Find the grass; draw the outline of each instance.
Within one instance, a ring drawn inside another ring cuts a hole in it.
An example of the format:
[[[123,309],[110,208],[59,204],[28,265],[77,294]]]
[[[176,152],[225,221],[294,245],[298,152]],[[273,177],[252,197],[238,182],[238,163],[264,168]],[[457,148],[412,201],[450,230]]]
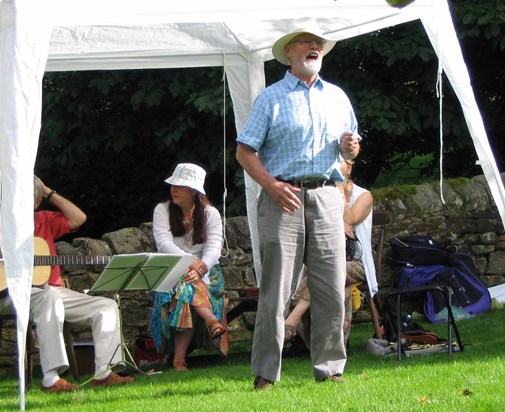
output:
[[[400,362],[394,357],[384,358],[366,353],[366,343],[372,332],[371,324],[360,324],[353,326],[344,384],[336,384],[332,382],[316,383],[312,377],[310,359],[305,355],[283,359],[282,379],[269,391],[253,392],[249,354],[235,354],[223,359],[216,357],[190,357],[190,371],[177,373],[170,369],[151,378],[136,374],[136,382],[122,387],[98,388],[86,386],[79,392],[68,394],[47,394],[39,391],[40,379],[26,392],[26,411],[126,411],[130,412],[187,411],[326,411],[334,410],[355,411],[504,411],[505,387],[504,332],[505,310],[501,309],[470,319],[458,321],[458,327],[466,349],[450,357],[445,354],[407,357]],[[16,373],[2,370],[0,374],[0,411],[19,411],[19,397]],[[427,325],[442,337],[446,336],[446,325]]]

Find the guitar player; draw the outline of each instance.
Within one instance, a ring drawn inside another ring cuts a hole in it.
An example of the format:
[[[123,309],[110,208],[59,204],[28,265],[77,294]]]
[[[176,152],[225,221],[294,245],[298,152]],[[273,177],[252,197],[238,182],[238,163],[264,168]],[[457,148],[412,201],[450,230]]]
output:
[[[119,364],[121,360],[121,344],[119,312],[116,301],[108,298],[92,296],[65,288],[62,284],[60,266],[56,265],[51,268],[48,283],[41,288],[32,287],[30,306],[30,316],[36,327],[40,353],[40,359],[43,376],[41,390],[48,392],[67,392],[79,390],[79,386],[62,379],[59,375],[69,367],[63,336],[63,321],[90,327],[92,331],[95,351],[95,374],[91,384],[101,386],[127,383],[134,381],[132,377],[119,375],[111,370],[110,366]],[[34,203],[35,211],[34,220],[35,226],[34,235],[43,238],[47,243],[51,255],[56,255],[55,240],[64,235],[76,231],[86,220],[86,215],[73,203],[44,184],[38,177],[34,175]],[[58,211],[37,210],[43,201],[51,204]],[[9,303],[9,297],[0,300],[0,307]]]

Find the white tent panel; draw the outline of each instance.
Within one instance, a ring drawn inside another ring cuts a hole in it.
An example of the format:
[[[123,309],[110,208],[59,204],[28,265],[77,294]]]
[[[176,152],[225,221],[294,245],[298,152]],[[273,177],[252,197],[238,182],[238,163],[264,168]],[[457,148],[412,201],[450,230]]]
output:
[[[337,40],[341,40],[417,19],[430,12],[435,0],[417,0],[415,5],[401,10],[388,6],[384,0],[361,1],[357,4],[352,0],[316,0],[308,11],[306,2],[295,0],[287,7],[283,7],[283,1],[258,2],[230,6],[229,2],[216,2],[216,11],[201,9],[197,12],[189,12],[179,5],[174,12],[169,2],[150,1],[146,4],[133,2],[117,7],[117,0],[102,2],[106,7],[95,8],[86,6],[82,12],[74,10],[75,4],[65,1],[58,13],[53,18],[55,25],[51,39],[47,71],[62,70],[103,69],[140,68],[143,63],[147,67],[182,67],[191,67],[222,64],[223,60],[219,55],[226,55],[227,64],[244,64],[244,59],[263,61],[272,59],[271,47],[275,40],[293,28],[298,28],[300,19],[310,16],[317,21],[323,33]],[[190,9],[193,2],[188,2]]]
[[[382,19],[386,16],[408,14],[418,19],[425,10],[429,11],[438,0],[416,0],[415,4],[403,9],[393,8],[388,5],[385,0],[311,0],[309,5],[306,0],[256,0],[252,2],[237,2],[233,0],[216,0],[212,2],[201,0],[190,0],[183,2],[168,2],[164,0],[89,0],[85,2],[70,2],[66,0],[50,0],[45,2],[48,11],[47,15],[54,26],[90,25],[95,26],[134,25],[143,25],[173,23],[205,23],[237,21],[245,23],[264,20],[289,20],[306,16],[315,17],[341,17],[344,26],[349,27],[356,25],[357,20],[362,22],[364,17],[371,22]]]
[[[2,251],[10,296],[16,309],[17,319],[17,334],[20,405],[24,410],[25,399],[24,358],[27,326],[29,315],[31,282],[33,269],[34,249],[33,232],[34,228],[33,215],[34,198],[33,191],[33,167],[36,157],[41,119],[42,87],[42,79],[46,62],[51,28],[37,22],[37,16],[41,14],[42,1],[32,7],[26,2],[15,3],[0,3],[0,177],[1,181],[0,216],[2,235]]]
[[[255,98],[265,87],[265,80],[263,63],[256,62],[247,65],[246,67],[242,66],[228,67],[227,69],[230,91],[236,115],[235,120],[237,130],[241,131],[247,120],[247,114],[249,113]],[[259,283],[261,279],[262,270],[260,262],[259,247],[259,236],[257,228],[256,209],[256,205],[260,190],[260,186],[245,172],[245,182],[248,216],[248,220],[250,228],[252,245],[253,245],[253,256],[256,280]],[[245,79],[249,79],[247,83],[243,83]]]

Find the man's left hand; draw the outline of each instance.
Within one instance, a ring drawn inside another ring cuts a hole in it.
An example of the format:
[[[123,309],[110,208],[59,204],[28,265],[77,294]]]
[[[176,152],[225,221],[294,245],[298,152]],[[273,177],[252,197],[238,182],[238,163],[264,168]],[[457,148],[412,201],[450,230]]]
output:
[[[358,137],[357,135],[350,132],[345,132],[341,135],[340,142],[340,149],[342,153],[352,153],[356,155],[357,155],[357,151],[359,150],[359,142]]]

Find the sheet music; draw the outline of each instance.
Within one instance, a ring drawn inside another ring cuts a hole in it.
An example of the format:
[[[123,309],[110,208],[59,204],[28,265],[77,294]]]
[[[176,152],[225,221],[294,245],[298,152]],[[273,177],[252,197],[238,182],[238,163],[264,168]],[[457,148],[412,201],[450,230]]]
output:
[[[193,255],[183,255],[156,253],[140,253],[136,254],[131,254],[115,255],[107,265],[90,290],[89,294],[125,290],[137,290],[160,291],[167,292],[174,287],[178,280],[186,271],[189,266],[195,258]]]
[[[125,286],[124,290],[147,290],[168,292],[174,287],[179,279],[186,271],[189,266],[193,261],[195,257],[191,255],[180,255],[156,253],[150,253],[135,277]]]

